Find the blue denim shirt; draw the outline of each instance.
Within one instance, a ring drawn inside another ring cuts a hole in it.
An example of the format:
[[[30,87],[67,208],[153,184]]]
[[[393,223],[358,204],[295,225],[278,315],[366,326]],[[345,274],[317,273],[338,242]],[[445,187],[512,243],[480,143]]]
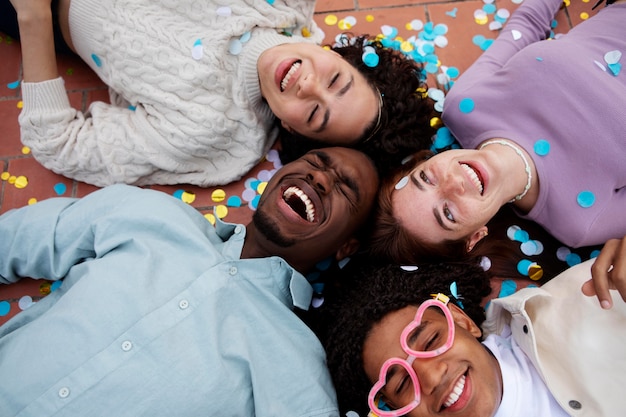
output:
[[[307,280],[279,257],[239,260],[246,232],[245,226],[220,223],[215,228],[192,207],[164,193],[117,184],[95,192],[80,200],[62,198],[47,200],[0,216],[0,282],[11,283],[22,277],[64,279],[61,287],[0,327],[0,416],[183,416],[206,415],[239,416],[338,416],[334,390],[325,363],[324,351],[314,334],[292,311],[293,306],[307,308],[313,292]]]

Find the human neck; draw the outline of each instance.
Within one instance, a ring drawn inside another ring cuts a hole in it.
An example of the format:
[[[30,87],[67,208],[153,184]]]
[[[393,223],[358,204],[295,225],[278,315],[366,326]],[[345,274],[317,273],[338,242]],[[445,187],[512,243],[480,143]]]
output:
[[[506,155],[507,166],[515,168],[509,168],[509,171],[513,171],[515,180],[511,182],[512,192],[519,192],[506,202],[512,203],[525,212],[530,211],[536,201],[538,193],[538,182],[534,162],[528,153],[521,147],[514,142],[506,139],[496,138],[485,141],[477,148],[480,150],[487,147],[502,156]]]

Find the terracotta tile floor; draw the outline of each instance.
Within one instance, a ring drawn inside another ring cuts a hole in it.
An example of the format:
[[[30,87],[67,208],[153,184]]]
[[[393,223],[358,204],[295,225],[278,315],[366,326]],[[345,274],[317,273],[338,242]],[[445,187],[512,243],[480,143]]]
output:
[[[455,67],[462,73],[483,51],[472,41],[477,34],[493,40],[497,32],[489,28],[489,22],[495,21],[495,13],[487,14],[487,24],[479,24],[474,17],[475,10],[485,7],[483,0],[449,1],[422,0],[318,0],[315,19],[326,33],[326,42],[331,43],[337,34],[346,30],[354,33],[375,35],[384,32],[384,25],[397,28],[399,37],[406,39],[419,33],[410,23],[416,19],[424,23],[443,24],[447,26],[445,37],[447,45],[438,46],[435,52],[442,67]],[[20,51],[19,43],[0,33],[0,174],[0,213],[49,197],[62,196],[82,196],[93,191],[95,187],[68,179],[50,172],[38,164],[21,145],[17,120],[21,103],[19,83],[21,76]],[[249,188],[246,180],[263,180],[273,166],[272,162],[264,161],[245,180],[221,188],[227,198],[222,201],[213,198],[214,189],[203,189],[193,186],[175,186],[153,187],[178,196],[204,212],[212,212],[214,205],[221,204],[227,221],[248,223],[252,212],[245,202],[241,206],[238,202]],[[90,101],[108,99],[106,88],[79,59],[65,56],[58,59],[59,73],[64,76],[71,100],[75,107],[85,111]],[[9,286],[0,286],[0,324],[50,291],[50,283],[28,279]],[[559,13],[555,33],[563,33],[582,19],[581,13],[590,12],[591,5],[583,0],[571,0],[572,4]],[[510,0],[496,0],[495,7],[512,12],[517,5]],[[435,75],[429,75],[429,85],[436,87]]]

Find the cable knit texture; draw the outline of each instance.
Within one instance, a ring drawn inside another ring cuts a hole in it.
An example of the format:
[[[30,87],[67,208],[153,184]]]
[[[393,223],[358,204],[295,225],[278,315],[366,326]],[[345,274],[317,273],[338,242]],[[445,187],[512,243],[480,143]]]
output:
[[[277,132],[273,125],[274,116],[261,97],[256,66],[260,52],[278,44],[296,42],[320,43],[324,36],[312,19],[315,2],[303,0],[277,0],[272,4],[259,0],[220,1],[160,0],[130,0],[114,1],[72,0],[70,14],[70,29],[77,52],[109,87],[112,104],[95,101],[84,114],[71,107],[61,78],[38,83],[23,83],[22,88],[24,106],[19,118],[23,143],[31,148],[36,159],[54,172],[99,186],[117,183],[128,183],[137,185],[188,183],[204,186],[225,184],[239,179],[261,160],[276,138]],[[241,41],[241,53],[231,53],[229,47]],[[305,38],[300,35],[304,26],[313,34]],[[231,14],[217,13],[220,7],[229,7]],[[280,35],[284,29],[294,36]]]

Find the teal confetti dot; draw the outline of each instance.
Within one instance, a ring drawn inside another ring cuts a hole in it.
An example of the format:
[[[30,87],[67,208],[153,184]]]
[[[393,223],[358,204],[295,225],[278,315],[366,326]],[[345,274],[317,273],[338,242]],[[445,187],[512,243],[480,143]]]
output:
[[[447,75],[451,78],[456,78],[459,76],[460,72],[458,68],[454,67],[449,67],[446,72]]]
[[[10,311],[11,307],[9,302],[5,301],[0,301],[0,316],[6,316]]]
[[[485,4],[483,7],[483,12],[484,10],[487,14],[491,14],[495,13],[496,9],[496,8],[495,4],[491,3],[493,4]]]
[[[236,196],[232,196],[228,198],[227,202],[227,206],[232,207],[239,207],[242,205],[242,201],[240,197]]]
[[[518,272],[522,275],[527,276],[528,276],[528,271],[532,263],[530,260],[526,259],[522,259],[522,260],[518,262],[517,267]]]
[[[581,263],[582,261],[581,257],[577,254],[575,253],[571,253],[566,256],[566,261],[567,265],[571,267]]]
[[[515,293],[517,286],[516,282],[512,280],[506,280],[502,282],[500,290],[498,297],[501,298]]]
[[[474,101],[470,98],[465,98],[461,100],[459,104],[459,108],[462,113],[469,113],[473,111],[475,106],[475,105]]]
[[[596,250],[592,251],[590,255],[590,259],[592,259],[598,257],[600,253],[600,250]]]
[[[595,202],[595,195],[590,191],[583,191],[579,193],[577,197],[577,201],[580,206],[584,208],[588,208],[592,206]]]
[[[365,65],[371,68],[372,68],[376,67],[379,63],[379,56],[375,53],[367,53],[363,54],[362,59]]]
[[[249,203],[250,207],[254,210],[258,207],[259,199],[260,201],[260,196],[258,195],[256,196],[255,196],[253,200]]]
[[[251,32],[249,31],[247,32],[245,32],[240,38],[240,42],[245,43],[249,41],[251,37]]]
[[[182,196],[185,190],[179,189],[173,192],[173,196],[178,199],[182,199]]]
[[[13,90],[18,88],[20,84],[20,82],[19,80],[7,84],[7,86],[8,88]]]
[[[537,155],[542,156],[546,156],[550,151],[550,144],[547,140],[543,139],[542,139],[535,141],[534,147],[534,151]]]
[[[514,234],[513,235],[513,240],[520,242],[525,242],[529,240],[529,234],[527,231],[520,229],[521,230],[516,230]]]
[[[54,190],[57,195],[64,195],[67,190],[67,188],[65,184],[63,183],[58,183],[53,186]]]
[[[98,68],[102,66],[102,62],[100,58],[100,57],[95,54],[92,54],[91,57],[94,62]]]
[[[539,62],[543,62],[543,58],[541,57],[536,57],[536,60]]]
[[[495,39],[486,39],[480,46],[481,50],[485,51],[493,44],[494,40]]]
[[[458,10],[456,7],[449,11],[444,12],[447,13],[445,14],[451,17],[456,18]]]
[[[132,105],[130,105],[129,104],[128,109],[132,111],[136,111],[136,106]]]
[[[619,63],[615,63],[607,64],[607,65],[612,75],[616,76],[619,75],[619,74],[621,70],[621,63],[617,62]]]

